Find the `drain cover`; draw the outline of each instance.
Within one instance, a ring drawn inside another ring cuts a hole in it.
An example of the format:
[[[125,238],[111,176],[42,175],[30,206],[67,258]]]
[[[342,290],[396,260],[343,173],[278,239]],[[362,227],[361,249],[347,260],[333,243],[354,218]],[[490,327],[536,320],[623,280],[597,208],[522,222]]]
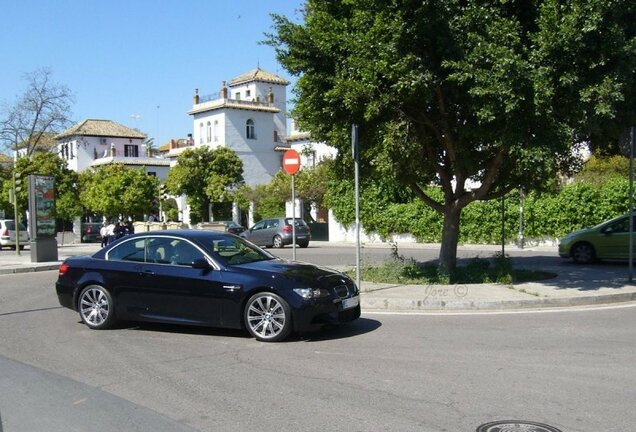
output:
[[[545,424],[515,420],[505,420],[503,421],[496,421],[481,425],[477,428],[476,432],[563,432],[556,428]]]

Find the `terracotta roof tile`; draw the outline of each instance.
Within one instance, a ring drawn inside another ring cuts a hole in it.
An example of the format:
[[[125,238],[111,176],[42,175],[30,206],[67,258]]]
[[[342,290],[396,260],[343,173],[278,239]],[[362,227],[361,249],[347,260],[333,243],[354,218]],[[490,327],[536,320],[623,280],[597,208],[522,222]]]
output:
[[[235,78],[230,81],[229,86],[234,86],[253,81],[258,81],[270,83],[274,84],[287,85],[291,83],[289,81],[279,76],[269,72],[267,72],[259,68],[256,68]]]
[[[56,136],[55,138],[57,141],[73,136],[86,136],[109,137],[132,138],[138,138],[142,139],[146,138],[146,135],[136,130],[127,127],[111,120],[88,119],[77,124]]]

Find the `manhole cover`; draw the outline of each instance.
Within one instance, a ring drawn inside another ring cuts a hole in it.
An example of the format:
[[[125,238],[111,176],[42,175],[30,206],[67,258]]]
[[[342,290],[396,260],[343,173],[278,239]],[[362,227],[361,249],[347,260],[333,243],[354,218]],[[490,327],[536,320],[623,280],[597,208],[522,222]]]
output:
[[[481,425],[477,428],[476,432],[563,432],[556,428],[545,424],[515,420],[505,420],[503,421],[496,421]]]

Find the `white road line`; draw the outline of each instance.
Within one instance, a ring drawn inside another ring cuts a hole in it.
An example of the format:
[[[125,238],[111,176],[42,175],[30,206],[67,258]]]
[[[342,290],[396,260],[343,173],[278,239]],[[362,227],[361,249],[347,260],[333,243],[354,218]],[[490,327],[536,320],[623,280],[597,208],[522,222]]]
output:
[[[464,316],[487,315],[531,314],[546,313],[577,312],[583,312],[609,310],[617,309],[632,308],[636,307],[636,302],[627,303],[618,305],[595,306],[591,307],[586,306],[562,308],[551,308],[527,310],[492,311],[477,311],[455,312],[437,312],[433,311],[429,312],[413,311],[414,312],[404,311],[362,311],[362,315],[401,315],[406,316],[410,315],[415,316]]]

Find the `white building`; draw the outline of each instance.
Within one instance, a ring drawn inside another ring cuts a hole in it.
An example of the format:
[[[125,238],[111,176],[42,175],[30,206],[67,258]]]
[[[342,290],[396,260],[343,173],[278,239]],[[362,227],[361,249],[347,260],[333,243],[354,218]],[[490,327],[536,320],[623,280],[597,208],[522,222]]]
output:
[[[66,161],[69,169],[80,172],[89,168],[116,163],[123,163],[126,167],[133,168],[144,167],[147,174],[156,176],[161,180],[166,179],[171,161],[158,158],[148,157],[146,148],[143,143],[146,135],[138,131],[109,120],[86,119],[56,136],[58,154]]]
[[[192,146],[226,147],[234,151],[243,162],[245,184],[252,186],[268,183],[280,169],[282,154],[276,151],[276,147],[281,145],[282,139],[286,134],[286,87],[289,83],[286,79],[257,68],[231,80],[227,85],[224,81],[220,93],[208,96],[199,96],[198,88],[195,92],[192,109],[188,112],[193,118]],[[184,148],[172,148],[167,157],[177,156]]]

